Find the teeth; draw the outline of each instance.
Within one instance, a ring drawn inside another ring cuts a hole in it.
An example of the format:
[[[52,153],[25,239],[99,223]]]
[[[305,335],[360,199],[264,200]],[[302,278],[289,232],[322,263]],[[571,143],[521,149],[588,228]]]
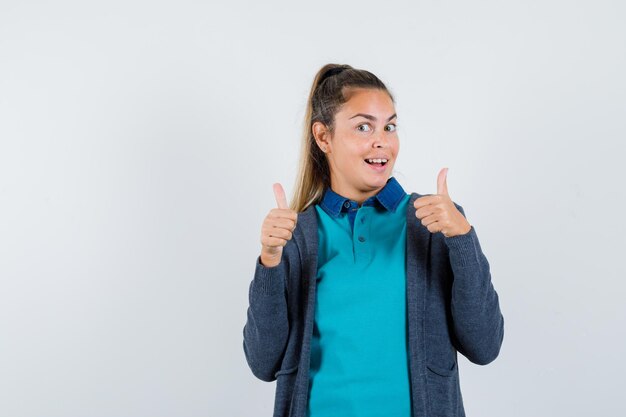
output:
[[[389,160],[385,159],[367,159],[368,162],[373,163],[381,163],[385,162],[385,163]]]

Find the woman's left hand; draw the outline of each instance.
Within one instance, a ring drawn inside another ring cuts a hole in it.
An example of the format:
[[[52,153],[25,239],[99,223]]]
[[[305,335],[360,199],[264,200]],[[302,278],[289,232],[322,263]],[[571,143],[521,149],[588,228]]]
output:
[[[442,232],[445,237],[451,237],[468,233],[472,227],[462,213],[458,210],[448,194],[447,185],[447,174],[448,168],[443,168],[438,175],[437,184],[437,194],[425,196],[416,199],[414,203],[416,210],[416,216],[421,222],[431,233]]]

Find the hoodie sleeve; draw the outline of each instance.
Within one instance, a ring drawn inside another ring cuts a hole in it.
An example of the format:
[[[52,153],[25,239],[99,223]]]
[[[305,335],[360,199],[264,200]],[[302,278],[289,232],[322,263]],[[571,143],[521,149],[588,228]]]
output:
[[[489,264],[481,249],[475,229],[473,225],[468,233],[444,238],[449,250],[449,259],[454,277],[452,286],[451,309],[454,325],[454,329],[459,345],[455,347],[474,364],[485,365],[495,360],[499,353],[504,338],[504,319],[499,306],[499,297],[492,284]],[[463,209],[459,204],[454,203],[461,213],[466,217]]]
[[[275,374],[279,369],[287,342],[289,331],[286,291],[286,282],[289,272],[289,260],[287,254],[287,250],[283,250],[281,262],[277,265],[272,267],[265,267],[257,256],[254,276],[249,286],[249,306],[247,310],[247,320],[243,329],[243,349],[248,364],[253,374],[263,381],[270,382],[276,379]]]

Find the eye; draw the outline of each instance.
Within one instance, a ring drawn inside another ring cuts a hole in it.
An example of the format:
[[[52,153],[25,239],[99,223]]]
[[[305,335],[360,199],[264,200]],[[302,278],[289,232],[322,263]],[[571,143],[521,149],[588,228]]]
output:
[[[363,132],[367,132],[370,130],[365,130],[359,129],[364,126],[368,128],[368,129],[370,128],[369,124],[362,124],[358,126],[357,125],[357,129]]]
[[[397,130],[397,125],[395,124],[390,124],[386,126],[389,127],[393,126],[393,129],[392,129],[388,131],[393,131]]]

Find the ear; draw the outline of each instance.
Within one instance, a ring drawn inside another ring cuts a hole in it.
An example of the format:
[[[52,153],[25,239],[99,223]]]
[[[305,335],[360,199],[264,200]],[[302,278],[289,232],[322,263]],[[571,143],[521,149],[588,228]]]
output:
[[[312,124],[312,132],[314,136],[316,142],[319,148],[323,150],[325,153],[329,151],[331,146],[330,141],[330,133],[328,129],[322,122],[317,121]]]

